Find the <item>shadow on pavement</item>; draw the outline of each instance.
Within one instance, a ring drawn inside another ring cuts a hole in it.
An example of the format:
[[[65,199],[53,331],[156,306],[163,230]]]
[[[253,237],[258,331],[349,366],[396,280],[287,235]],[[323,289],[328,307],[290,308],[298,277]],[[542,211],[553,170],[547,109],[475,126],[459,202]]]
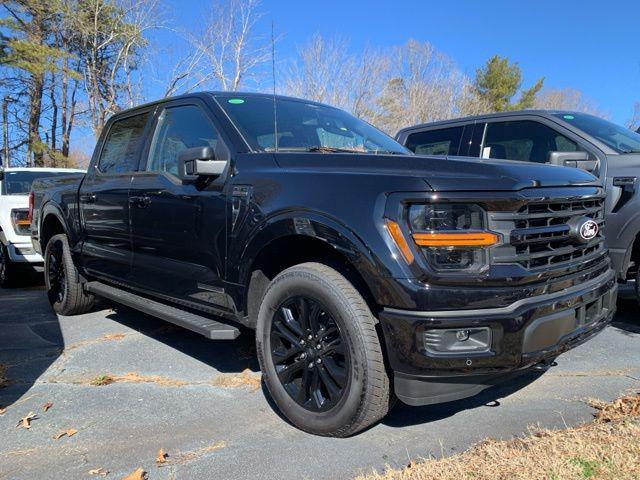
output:
[[[255,344],[254,335],[251,330],[241,330],[241,334],[236,340],[212,340],[191,331],[126,307],[109,304],[109,306],[116,309],[106,317],[139,332],[214,368],[221,373],[239,373],[248,368],[254,372],[260,371],[255,352]]]
[[[14,288],[0,289],[0,406],[8,407],[25,394],[37,380],[61,354],[64,343],[58,319],[51,309],[42,285],[42,275],[25,276]]]
[[[632,282],[628,284],[620,286],[617,306],[618,310],[614,319],[611,325],[626,334],[640,334],[640,306],[635,297],[635,286]]]
[[[471,397],[456,401],[420,407],[412,407],[399,402],[393,410],[382,420],[383,424],[393,427],[402,427],[441,420],[452,416],[462,411],[484,406],[494,408],[501,406],[499,400],[512,394],[524,388],[541,377],[545,372],[533,372],[526,373],[498,385],[490,387]]]

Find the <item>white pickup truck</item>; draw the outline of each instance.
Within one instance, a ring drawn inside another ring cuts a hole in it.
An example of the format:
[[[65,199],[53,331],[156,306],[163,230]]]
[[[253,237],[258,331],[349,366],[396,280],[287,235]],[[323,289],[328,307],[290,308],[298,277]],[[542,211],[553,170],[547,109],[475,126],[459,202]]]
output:
[[[41,270],[43,261],[42,257],[33,249],[30,238],[29,195],[33,180],[45,177],[84,173],[84,170],[56,168],[0,168],[0,287],[7,287],[16,280],[21,266],[25,271],[29,268],[33,270]]]

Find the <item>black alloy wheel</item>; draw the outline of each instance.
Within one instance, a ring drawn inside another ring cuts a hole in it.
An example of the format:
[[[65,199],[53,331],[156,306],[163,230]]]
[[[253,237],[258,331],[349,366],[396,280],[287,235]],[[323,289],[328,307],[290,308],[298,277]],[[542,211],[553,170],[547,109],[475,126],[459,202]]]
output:
[[[62,303],[64,302],[67,289],[67,278],[64,266],[63,249],[63,245],[61,241],[52,242],[46,267],[47,269],[47,283],[49,300],[51,304]]]
[[[319,412],[328,410],[337,405],[343,396],[349,380],[349,355],[344,343],[341,331],[335,320],[318,300],[305,296],[298,296],[285,301],[275,312],[271,324],[271,356],[279,379],[287,392],[297,404],[308,410]]]

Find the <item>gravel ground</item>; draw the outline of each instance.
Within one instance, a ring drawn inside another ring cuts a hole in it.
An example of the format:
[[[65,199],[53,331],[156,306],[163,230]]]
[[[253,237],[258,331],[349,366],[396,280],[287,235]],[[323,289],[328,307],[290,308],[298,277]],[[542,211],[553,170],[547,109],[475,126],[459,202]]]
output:
[[[0,479],[66,479],[97,478],[88,471],[100,468],[110,472],[106,478],[118,479],[142,466],[152,479],[345,479],[386,466],[401,467],[415,458],[455,453],[486,437],[509,438],[526,430],[531,425],[561,427],[589,420],[592,410],[583,402],[588,396],[610,401],[623,391],[640,388],[640,309],[631,301],[620,300],[616,322],[592,341],[558,358],[558,366],[539,377],[531,376],[486,391],[472,399],[416,409],[399,404],[381,423],[350,439],[329,439],[308,435],[289,425],[275,412],[260,384],[251,334],[244,334],[234,342],[213,341],[137,312],[107,304],[84,316],[55,317],[41,287],[25,287],[0,291],[0,365],[4,365],[8,384],[0,389],[0,406],[6,409],[0,417]],[[15,427],[17,422],[31,412],[37,414],[29,429]],[[162,466],[155,465],[159,448],[169,455]],[[76,434],[54,439],[58,432],[74,429]],[[45,412],[42,405],[49,402],[53,405]]]

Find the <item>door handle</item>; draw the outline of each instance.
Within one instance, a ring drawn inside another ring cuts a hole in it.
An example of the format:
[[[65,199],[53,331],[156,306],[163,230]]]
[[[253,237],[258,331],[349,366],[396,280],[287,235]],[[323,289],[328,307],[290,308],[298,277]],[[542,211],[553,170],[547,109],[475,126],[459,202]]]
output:
[[[152,202],[151,197],[147,196],[133,196],[129,197],[129,203],[133,206],[135,206],[139,208],[144,208],[148,207],[151,203]]]
[[[97,198],[97,195],[95,194],[81,194],[80,197],[79,196],[81,202],[90,204],[95,202]]]

